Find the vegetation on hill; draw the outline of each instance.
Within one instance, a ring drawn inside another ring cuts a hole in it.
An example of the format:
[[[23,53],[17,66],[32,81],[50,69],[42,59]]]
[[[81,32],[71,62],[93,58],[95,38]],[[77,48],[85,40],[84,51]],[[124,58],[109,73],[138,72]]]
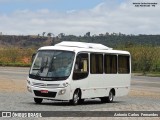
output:
[[[132,63],[132,71],[137,72],[143,72],[141,73],[146,74],[146,72],[160,72],[160,48],[158,45],[157,47],[153,46],[137,45],[133,45],[135,46],[129,46],[127,47],[123,46],[119,46],[117,49],[125,50],[130,52],[131,53]]]
[[[87,32],[86,35],[82,36],[66,35],[62,33],[60,33],[60,35],[52,37],[51,36],[51,32],[49,35],[49,32],[47,36],[33,35],[24,36],[6,35],[0,35],[0,46],[3,47],[9,46],[27,48],[36,48],[47,45],[53,45],[61,41],[75,41],[99,43],[103,44],[110,47],[117,47],[120,45],[125,45],[126,47],[129,45],[147,45],[156,46],[160,46],[160,35],[127,35],[119,33],[119,34],[114,33],[110,34],[109,33],[97,35],[90,36],[89,32],[88,34]]]
[[[21,49],[23,48],[13,47],[8,47],[4,48],[1,48],[0,51],[0,66],[30,66],[31,62],[31,58],[32,54],[36,51],[33,49],[29,48]]]
[[[79,36],[79,37],[71,35],[67,35],[69,36],[65,36],[60,39],[63,41],[78,41],[96,43],[100,43],[110,47],[117,47],[121,45],[125,45],[127,47],[129,45],[147,45],[156,46],[160,46],[160,35],[135,35],[137,36],[133,35],[114,35],[92,36]]]

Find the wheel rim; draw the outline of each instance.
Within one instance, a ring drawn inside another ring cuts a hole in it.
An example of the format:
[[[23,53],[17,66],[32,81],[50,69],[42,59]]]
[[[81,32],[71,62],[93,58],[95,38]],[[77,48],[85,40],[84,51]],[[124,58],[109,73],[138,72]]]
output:
[[[77,104],[79,99],[78,92],[74,94],[74,103]]]
[[[109,100],[112,101],[113,99],[113,95],[111,91],[109,94]]]

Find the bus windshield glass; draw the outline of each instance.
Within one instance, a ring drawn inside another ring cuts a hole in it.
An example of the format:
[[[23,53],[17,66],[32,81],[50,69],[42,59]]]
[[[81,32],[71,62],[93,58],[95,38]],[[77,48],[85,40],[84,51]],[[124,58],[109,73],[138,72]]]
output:
[[[74,58],[74,52],[67,51],[53,50],[43,50],[39,51],[38,52],[36,56],[34,61],[33,62],[30,72],[30,78],[32,78],[42,80],[62,80],[66,79],[70,75],[73,62]]]

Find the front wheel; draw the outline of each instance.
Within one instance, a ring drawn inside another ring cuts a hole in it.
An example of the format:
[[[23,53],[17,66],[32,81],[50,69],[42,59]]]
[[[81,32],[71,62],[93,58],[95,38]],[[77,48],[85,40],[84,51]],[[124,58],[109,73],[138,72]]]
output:
[[[35,103],[37,104],[41,104],[43,100],[42,98],[34,98]]]
[[[71,99],[70,102],[72,105],[77,105],[80,99],[79,92],[80,91],[75,91],[73,95],[72,101]]]
[[[79,99],[78,104],[83,104],[84,103],[84,99]]]

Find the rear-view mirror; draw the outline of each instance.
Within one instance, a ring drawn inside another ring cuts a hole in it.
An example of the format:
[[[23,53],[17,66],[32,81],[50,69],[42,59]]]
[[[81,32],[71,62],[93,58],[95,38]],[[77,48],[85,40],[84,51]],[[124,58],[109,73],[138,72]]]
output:
[[[36,55],[36,53],[34,53],[33,52],[31,61],[32,63]]]

